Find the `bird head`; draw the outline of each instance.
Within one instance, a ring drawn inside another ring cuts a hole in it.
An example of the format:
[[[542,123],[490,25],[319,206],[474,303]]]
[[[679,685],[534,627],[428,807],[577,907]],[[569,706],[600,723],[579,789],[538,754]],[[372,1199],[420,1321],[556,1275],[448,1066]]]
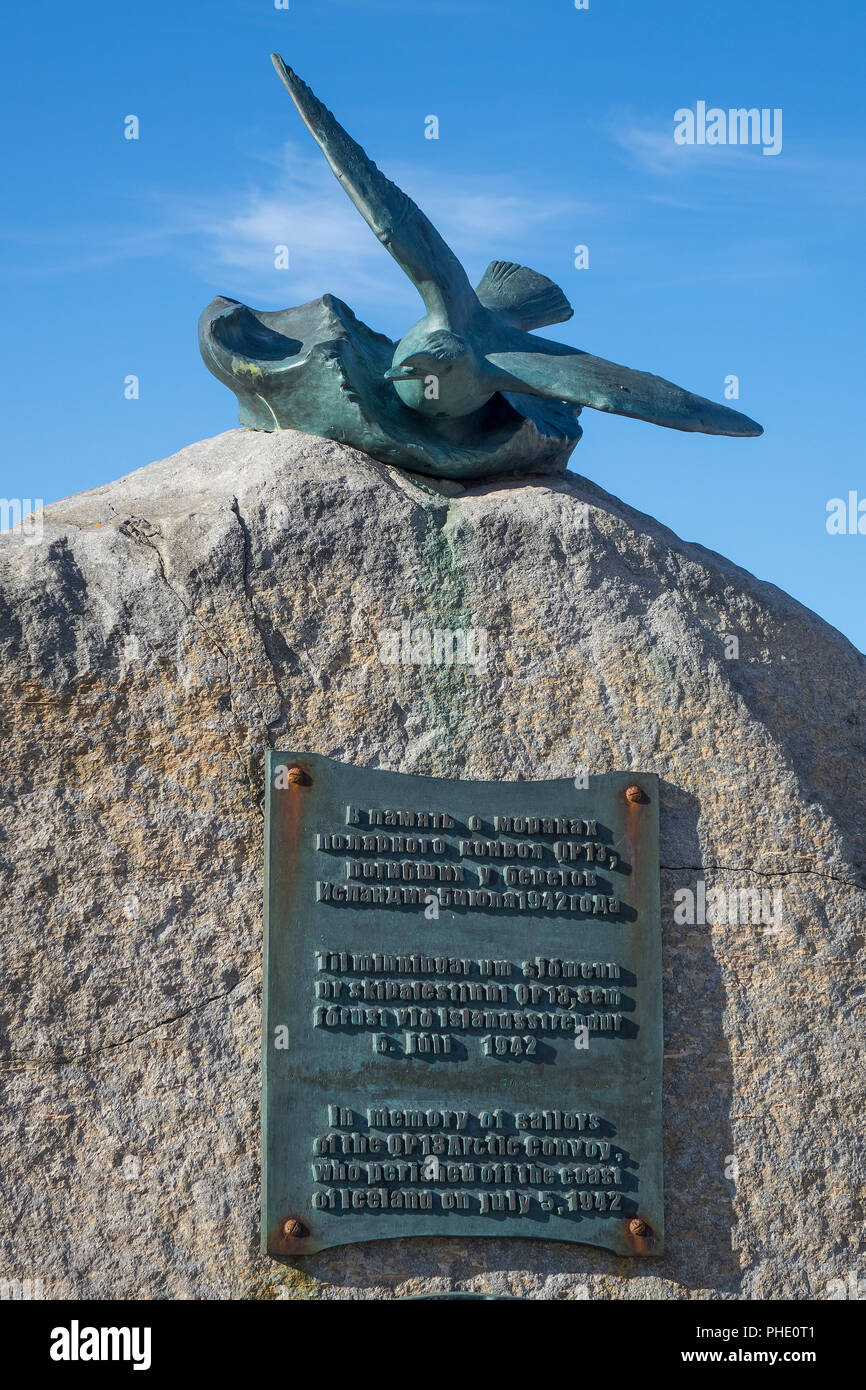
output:
[[[385,374],[385,379],[394,381],[421,380],[429,376],[445,375],[452,371],[455,364],[467,355],[466,343],[461,337],[448,331],[442,330],[428,335],[417,348],[395,362]]]
[[[384,374],[386,380],[391,381],[404,404],[424,414],[435,416],[451,416],[464,414],[477,406],[475,399],[467,399],[467,390],[474,375],[474,360],[464,339],[448,330],[439,330],[412,344],[412,350],[405,354],[406,342],[398,347],[392,367]]]
[[[411,353],[399,363],[391,367],[384,375],[385,380],[392,381],[398,381],[421,380],[430,374],[434,374],[438,365],[435,359],[430,354],[423,352]]]

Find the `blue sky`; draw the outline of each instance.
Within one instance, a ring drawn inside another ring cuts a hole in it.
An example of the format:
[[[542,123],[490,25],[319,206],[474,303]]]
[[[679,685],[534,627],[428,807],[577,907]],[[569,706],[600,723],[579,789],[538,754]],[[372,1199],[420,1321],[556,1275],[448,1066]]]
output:
[[[731,440],[669,431],[587,410],[572,467],[623,499],[792,593],[866,649],[866,535],[828,535],[826,503],[853,490],[866,500],[866,467],[861,437],[864,202],[863,5],[731,0],[721,6],[594,0],[581,12],[569,0],[291,0],[287,11],[266,0],[65,4],[50,1],[5,15],[3,286],[5,455],[0,464],[0,496],[54,500],[111,479],[236,424],[235,400],[201,364],[196,345],[197,315],[215,293],[278,309],[333,291],[373,327],[398,338],[422,311],[414,291],[343,196],[273,72],[268,53],[279,50],[391,177],[415,196],[478,279],[491,258],[523,261],[562,284],[576,315],[551,335],[722,401],[726,376],[739,377],[738,407],[766,427],[761,440]],[[674,144],[674,112],[703,100],[710,106],[782,109],[782,151],[766,157],[758,146]],[[290,246],[290,269],[274,269],[274,246]],[[139,140],[123,139],[124,117],[140,120]],[[574,268],[574,246],[589,246],[589,269]],[[439,140],[424,139],[425,116],[439,117]],[[139,376],[140,399],[124,399],[124,379]]]

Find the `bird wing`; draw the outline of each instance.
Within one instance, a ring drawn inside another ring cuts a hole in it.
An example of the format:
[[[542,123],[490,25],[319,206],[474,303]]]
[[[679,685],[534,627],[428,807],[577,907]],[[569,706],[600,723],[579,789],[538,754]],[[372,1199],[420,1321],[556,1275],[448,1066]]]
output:
[[[464,321],[478,304],[462,265],[423,212],[400,188],[388,180],[307,86],[276,53],[271,55],[274,67],[293,100],[302,119],[320,147],[336,177],[363,217],[420,293],[428,312],[443,316],[448,323]]]
[[[529,350],[509,350],[488,352],[487,361],[501,378],[497,389],[528,393],[639,419],[673,429],[731,436],[754,436],[762,434],[762,427],[745,415],[687,391],[660,377],[631,369],[561,344],[525,335],[524,342],[539,345]]]

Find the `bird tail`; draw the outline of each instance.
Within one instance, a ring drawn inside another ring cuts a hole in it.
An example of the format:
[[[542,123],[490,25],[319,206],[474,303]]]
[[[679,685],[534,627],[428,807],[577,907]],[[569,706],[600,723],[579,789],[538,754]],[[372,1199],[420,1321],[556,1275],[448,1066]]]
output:
[[[492,261],[475,291],[481,303],[511,326],[525,330],[544,327],[570,319],[574,311],[562,289],[547,277],[522,265],[505,261]]]

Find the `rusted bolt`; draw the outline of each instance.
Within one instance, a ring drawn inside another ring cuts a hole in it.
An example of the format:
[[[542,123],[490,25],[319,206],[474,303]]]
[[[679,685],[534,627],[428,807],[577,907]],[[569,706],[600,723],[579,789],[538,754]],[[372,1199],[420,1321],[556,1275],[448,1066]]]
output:
[[[644,799],[644,794],[641,788],[635,784],[631,784],[626,790],[625,794],[628,801],[634,803],[641,803]]]
[[[291,1239],[301,1239],[305,1237],[309,1234],[307,1227],[298,1218],[290,1217],[283,1222],[282,1229],[284,1236]]]
[[[650,1228],[647,1222],[640,1218],[634,1218],[629,1223],[629,1230],[630,1234],[636,1237],[645,1237],[650,1233]]]
[[[296,765],[292,765],[287,768],[287,780],[292,785],[304,786],[309,785],[311,780],[308,774],[300,767]]]

